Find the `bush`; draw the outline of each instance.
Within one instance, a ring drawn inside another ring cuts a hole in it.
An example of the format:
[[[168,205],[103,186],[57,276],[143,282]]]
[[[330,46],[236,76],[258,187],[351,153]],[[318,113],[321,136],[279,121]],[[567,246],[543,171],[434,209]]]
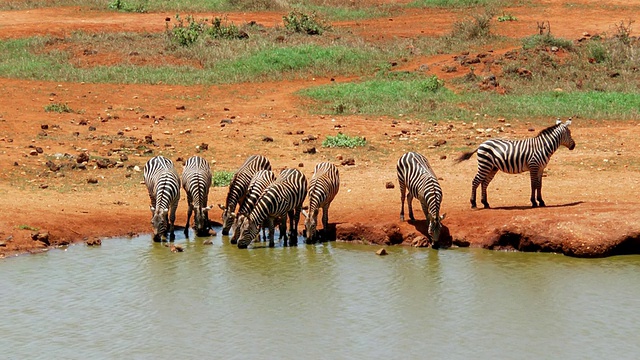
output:
[[[168,22],[167,25],[167,33],[171,41],[182,46],[189,46],[196,42],[205,29],[206,25],[203,21],[196,21],[190,14],[186,18],[187,23],[185,26],[185,20],[182,19],[179,14],[176,14],[175,19],[176,21],[171,31],[168,30]]]
[[[44,107],[45,112],[70,113],[75,112],[66,104],[54,103],[48,105]]]
[[[535,35],[527,37],[522,40],[523,48],[524,50],[534,49],[540,47],[551,47],[553,46],[567,50],[573,50],[573,43],[569,40],[554,37],[550,34],[545,34],[543,35]]]
[[[122,11],[127,12],[146,13],[147,11],[144,5],[145,4],[141,4],[134,6],[131,5],[122,0],[114,0],[109,3],[108,8],[112,10]]]
[[[467,40],[471,40],[490,37],[491,33],[491,21],[494,15],[494,13],[490,11],[486,11],[486,12],[473,15],[470,19],[468,19],[454,23],[451,37]]]
[[[223,187],[228,186],[233,178],[234,174],[234,172],[230,171],[226,171],[222,170],[224,171],[215,171],[212,176],[212,186],[215,187]]]
[[[226,19],[224,25],[221,18],[215,17],[212,21],[212,26],[205,31],[210,36],[217,39],[230,39],[228,40],[237,39],[241,39],[248,38],[248,34],[243,31],[239,30],[239,28],[232,23],[226,24],[227,23]]]
[[[322,141],[322,146],[332,148],[337,147],[341,147],[352,148],[364,146],[366,145],[366,139],[362,137],[357,136],[353,137],[346,135],[342,133],[339,133],[335,136],[327,136],[323,142]]]
[[[298,33],[305,33],[309,35],[321,35],[326,30],[330,29],[330,26],[317,18],[316,14],[313,11],[310,15],[294,10],[283,17],[284,26],[287,30]]]

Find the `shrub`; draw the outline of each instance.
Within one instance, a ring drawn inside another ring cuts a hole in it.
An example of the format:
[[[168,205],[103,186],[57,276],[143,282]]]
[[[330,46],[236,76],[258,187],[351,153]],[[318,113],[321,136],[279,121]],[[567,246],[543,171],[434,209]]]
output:
[[[284,26],[287,30],[298,33],[305,33],[309,35],[321,35],[326,30],[330,29],[329,25],[324,23],[322,20],[318,19],[315,13],[307,14],[294,10],[283,17]]]
[[[339,132],[336,136],[327,136],[322,143],[322,147],[328,147],[332,148],[337,147],[342,147],[351,148],[365,146],[366,144],[366,138],[357,136],[352,137]]]
[[[527,37],[522,40],[523,48],[524,50],[534,49],[540,47],[551,47],[553,46],[567,50],[573,50],[573,43],[569,40],[554,37],[550,34],[545,34],[543,35],[535,35]]]
[[[609,56],[605,47],[601,42],[597,41],[592,41],[587,45],[588,56],[590,60],[596,63],[602,63],[608,60]]]
[[[205,31],[210,36],[214,38],[221,39],[239,39],[248,38],[248,35],[243,31],[239,30],[239,28],[232,23],[226,24],[227,23],[226,19],[224,25],[222,19],[215,17],[212,21],[212,26]]]
[[[189,46],[196,42],[205,29],[206,25],[203,21],[196,21],[190,14],[186,18],[187,25],[178,13],[175,17],[176,21],[170,32],[168,29],[168,22],[166,25],[167,29],[167,33],[171,41],[182,46]]]
[[[124,1],[122,0],[114,0],[109,3],[108,8],[112,10],[122,11],[126,12],[130,12],[143,13],[147,12],[147,11],[143,3],[138,5],[132,6]]]
[[[511,14],[504,14],[500,16],[496,19],[500,22],[511,21],[517,21],[517,18]]]
[[[235,173],[231,171],[227,171],[221,170],[223,171],[215,171],[212,176],[212,186],[215,187],[221,187],[228,186],[233,178],[234,174]]]
[[[453,30],[451,35],[452,37],[467,40],[471,40],[489,37],[491,34],[491,20],[495,14],[488,10],[486,12],[472,15],[470,19],[459,21],[453,24]]]
[[[75,112],[66,104],[54,103],[48,105],[44,107],[45,112],[70,113]]]

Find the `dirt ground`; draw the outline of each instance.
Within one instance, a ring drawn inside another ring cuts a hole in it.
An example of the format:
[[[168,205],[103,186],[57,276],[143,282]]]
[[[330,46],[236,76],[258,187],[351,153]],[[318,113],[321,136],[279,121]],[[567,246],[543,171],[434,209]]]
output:
[[[574,256],[591,257],[640,252],[640,141],[640,121],[592,121],[586,113],[574,118],[571,132],[578,146],[572,151],[562,147],[552,158],[542,184],[546,208],[529,208],[529,174],[514,175],[498,174],[489,189],[489,200],[494,209],[471,210],[469,205],[470,185],[476,169],[476,157],[457,165],[453,161],[468,144],[478,144],[486,138],[472,124],[407,121],[402,117],[322,116],[305,113],[293,93],[299,89],[332,81],[308,78],[301,81],[214,86],[121,85],[33,81],[0,79],[0,122],[0,257],[38,251],[52,246],[108,237],[151,232],[149,202],[140,171],[149,155],[136,150],[151,135],[153,154],[162,154],[177,161],[197,153],[211,161],[213,170],[234,170],[251,154],[259,153],[269,157],[275,168],[299,167],[310,180],[316,162],[353,158],[356,165],[340,165],[342,187],[332,206],[329,221],[336,224],[338,239],[386,244],[402,242],[407,245],[420,243],[425,231],[424,216],[415,202],[417,223],[399,222],[400,201],[395,170],[396,160],[406,151],[420,151],[429,158],[445,193],[441,211],[447,214],[443,223],[457,245],[525,251],[552,251]],[[511,37],[529,36],[537,31],[536,21],[549,20],[554,35],[575,40],[583,35],[609,32],[620,20],[640,20],[632,1],[575,1],[545,0],[531,6],[508,9],[519,21],[499,25],[496,32]],[[61,37],[77,30],[108,32],[132,31],[151,32],[164,31],[165,19],[175,14],[133,14],[90,11],[78,8],[51,8],[34,10],[0,12],[0,38],[14,38],[47,34]],[[386,37],[414,37],[448,32],[462,12],[414,8],[394,18],[338,23],[333,25],[348,27],[372,41]],[[366,137],[370,145],[363,149],[325,149],[319,144],[324,137],[339,132]],[[281,13],[226,14],[233,22],[256,21],[268,26],[281,23]],[[457,54],[446,54],[430,58],[420,58],[403,65],[406,70],[415,70],[426,63],[434,74]],[[543,128],[513,119],[502,136],[517,138],[532,136]],[[71,109],[83,109],[82,114],[44,112],[45,105],[65,102]],[[487,114],[483,127],[505,127],[501,114]],[[228,188],[213,188],[208,201],[213,204],[223,203]],[[82,152],[92,156],[85,169],[70,168]],[[183,225],[187,216],[184,200],[179,205],[177,224]],[[219,222],[221,213],[216,206],[209,216]],[[114,160],[112,164],[95,161],[96,156]],[[49,233],[47,237],[32,239],[33,233]],[[206,143],[209,149],[200,151],[195,147]],[[305,153],[311,146],[316,148],[316,154]],[[396,186],[388,190],[387,181]],[[129,152],[127,160],[119,156]],[[318,140],[307,140],[313,134]]]

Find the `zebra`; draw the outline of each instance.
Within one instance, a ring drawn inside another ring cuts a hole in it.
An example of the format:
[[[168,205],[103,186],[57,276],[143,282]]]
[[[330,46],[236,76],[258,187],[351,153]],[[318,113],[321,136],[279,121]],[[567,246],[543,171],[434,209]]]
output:
[[[308,198],[309,196],[309,204],[308,213],[303,210],[302,213],[305,217],[305,227],[306,243],[313,243],[317,237],[317,219],[320,208],[323,212],[322,220],[323,230],[326,232],[328,228],[328,213],[329,207],[339,190],[340,185],[339,172],[336,166],[329,162],[321,162],[316,165],[310,184]]]
[[[167,229],[169,233],[171,241],[175,239],[174,230],[175,214],[180,198],[180,179],[178,173],[171,160],[162,156],[157,156],[148,160],[144,168],[144,181],[147,187],[151,203],[150,209],[153,215],[151,220],[153,231],[153,240],[159,242],[166,239]]]
[[[185,163],[181,179],[183,187],[187,195],[188,206],[187,219],[184,231],[186,237],[188,234],[190,220],[193,212],[194,218],[193,226],[197,236],[207,236],[210,225],[208,216],[208,212],[212,207],[207,206],[209,189],[211,185],[212,176],[209,164],[206,159],[198,156],[192,156]]]
[[[401,203],[400,220],[404,222],[404,212],[405,194],[408,189],[408,194],[406,194],[410,221],[415,221],[412,205],[412,201],[414,197],[419,200],[428,223],[428,234],[431,238],[434,245],[440,246],[439,240],[442,224],[446,214],[440,215],[440,209],[443,195],[440,185],[434,172],[425,156],[416,152],[407,152],[400,157],[397,164],[397,174],[401,197]]]
[[[302,206],[307,194],[307,180],[303,173],[296,169],[292,168],[283,170],[277,178],[276,181],[266,188],[258,200],[254,208],[249,215],[240,225],[240,235],[237,244],[238,248],[247,248],[250,243],[257,237],[259,231],[258,225],[263,224],[267,219],[269,230],[269,246],[274,247],[274,219],[280,218],[279,224],[280,234],[284,234],[284,244],[287,245],[286,225],[287,215],[289,219],[289,245],[293,246],[297,244],[297,228],[300,216]]]
[[[519,140],[493,139],[483,142],[477,149],[463,154],[456,159],[457,163],[467,160],[477,151],[478,157],[478,171],[472,183],[472,192],[470,200],[471,208],[476,208],[476,192],[478,185],[482,185],[482,195],[481,202],[485,208],[490,208],[487,198],[487,187],[499,170],[511,174],[515,174],[530,171],[531,191],[530,199],[532,207],[545,206],[541,193],[543,171],[555,151],[562,145],[566,146],[569,150],[575,149],[575,142],[572,137],[569,127],[571,123],[571,117],[564,123],[558,118],[555,124],[540,131],[535,137]]]
[[[240,234],[240,226],[253,209],[258,200],[266,188],[276,180],[276,177],[271,170],[258,170],[253,177],[248,187],[245,199],[237,213],[235,220],[232,227],[233,234],[230,240],[230,244],[236,244]]]
[[[222,217],[223,224],[222,235],[228,235],[230,229],[234,222],[235,216],[235,210],[237,205],[241,206],[246,194],[247,189],[252,178],[255,173],[260,170],[271,170],[271,165],[269,161],[266,157],[259,155],[251,155],[235,173],[229,186],[228,194],[227,195],[225,205],[217,205],[223,210]]]

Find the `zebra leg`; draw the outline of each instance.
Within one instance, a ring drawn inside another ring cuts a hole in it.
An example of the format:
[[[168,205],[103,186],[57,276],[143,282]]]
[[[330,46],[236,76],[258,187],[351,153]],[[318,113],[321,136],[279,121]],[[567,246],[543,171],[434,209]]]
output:
[[[188,209],[187,219],[184,231],[185,237],[188,237],[188,233],[190,224],[190,219],[192,215],[193,211],[193,205],[190,203],[189,202]],[[195,218],[194,216],[194,220],[195,222]]]
[[[410,191],[409,191],[407,195],[407,203],[409,215],[409,219],[412,221],[415,221],[412,205],[413,196]]]
[[[295,209],[289,212],[289,216],[291,217],[290,224],[290,230],[289,228],[290,233],[289,246],[297,246],[297,242],[298,232],[297,230],[300,216],[300,211],[299,209]]]
[[[482,180],[481,199],[481,203],[483,204],[484,208],[490,208],[490,206],[487,199],[487,190],[490,183],[496,174],[497,173],[497,169],[492,169],[485,177],[483,181]],[[475,196],[475,192],[474,190],[474,194]]]
[[[532,207],[537,207],[538,205],[542,207],[546,206],[542,198],[541,194],[542,176],[543,170],[541,169],[530,170],[531,186],[531,199]],[[537,198],[538,203],[535,202]]]
[[[266,220],[268,229],[269,244],[269,247],[273,247],[275,246],[274,239],[274,219],[270,217]],[[263,222],[263,228],[265,224]]]
[[[485,178],[480,171],[479,171],[474,178],[472,182],[472,188],[470,201],[472,209],[473,208],[477,208],[476,197],[477,189],[480,184],[482,184]]]
[[[331,204],[327,204],[323,209],[322,224],[323,222],[323,237],[327,237],[328,225],[328,215],[329,205]]]
[[[169,222],[170,220],[169,231],[169,237],[170,241],[174,241],[175,239],[174,226],[176,215],[177,205],[177,201],[176,204],[171,206],[170,215]]]
[[[403,223],[404,219],[404,207],[406,191],[406,187],[404,183],[404,182],[399,179],[399,184],[401,196],[401,204],[400,219]]]
[[[285,213],[280,219],[279,225],[279,229],[281,238],[283,238],[283,246],[287,246],[288,242],[288,237],[286,231],[286,226],[287,216]]]

